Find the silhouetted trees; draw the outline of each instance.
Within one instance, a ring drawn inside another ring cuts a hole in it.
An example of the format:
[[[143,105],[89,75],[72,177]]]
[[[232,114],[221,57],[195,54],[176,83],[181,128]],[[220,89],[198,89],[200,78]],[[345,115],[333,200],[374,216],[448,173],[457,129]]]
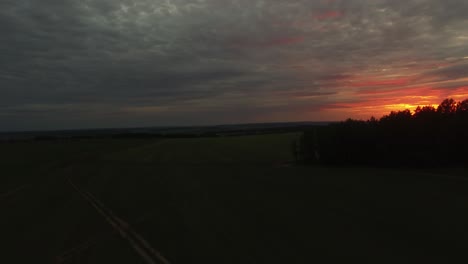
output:
[[[418,107],[413,114],[410,110],[396,111],[377,119],[373,117],[366,121],[349,119],[343,122],[331,124],[327,126],[315,128],[309,131],[305,131],[300,143],[302,161],[306,163],[314,163],[338,165],[349,165],[353,164],[379,166],[435,166],[458,165],[468,165],[468,99],[458,103],[452,99],[446,99],[436,108],[429,106]]]
[[[440,113],[444,115],[452,115],[456,113],[457,107],[457,101],[456,103],[454,99],[446,99],[438,106],[437,111],[439,113]]]

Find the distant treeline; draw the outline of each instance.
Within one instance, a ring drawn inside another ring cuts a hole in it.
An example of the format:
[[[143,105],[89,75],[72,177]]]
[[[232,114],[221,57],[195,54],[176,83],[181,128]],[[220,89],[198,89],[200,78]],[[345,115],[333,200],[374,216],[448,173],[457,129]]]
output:
[[[305,131],[301,139],[296,146],[294,151],[297,159],[306,163],[316,163],[332,165],[359,165],[382,166],[468,166],[468,99],[458,103],[452,99],[446,99],[436,108],[429,106],[418,107],[413,113],[409,110],[393,112],[378,119],[373,117],[366,121],[349,119],[343,122],[331,124],[327,126],[319,127]]]
[[[205,132],[201,131],[193,132],[170,132],[166,133],[156,132],[120,132],[116,133],[112,131],[95,133],[86,131],[82,132],[78,131],[74,133],[69,132],[65,133],[55,132],[48,134],[44,131],[42,135],[26,135],[9,138],[0,138],[0,142],[13,142],[36,141],[65,141],[99,139],[149,139],[182,138],[195,138],[218,137],[247,136],[246,135],[274,134],[281,133],[299,133],[313,126],[308,124],[299,124],[295,125],[287,124],[284,127],[280,126],[276,127],[262,128],[234,129],[219,131],[211,131]]]

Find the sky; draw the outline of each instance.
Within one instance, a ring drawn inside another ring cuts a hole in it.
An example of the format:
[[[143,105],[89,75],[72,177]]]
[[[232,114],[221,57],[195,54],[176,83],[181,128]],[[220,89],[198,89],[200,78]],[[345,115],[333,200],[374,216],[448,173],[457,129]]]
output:
[[[413,109],[418,105],[436,105],[448,97],[460,100],[468,98],[468,0],[171,0],[0,0],[0,131],[23,130],[191,125],[295,121],[331,121],[352,118],[366,119],[372,116],[379,117],[393,110]]]

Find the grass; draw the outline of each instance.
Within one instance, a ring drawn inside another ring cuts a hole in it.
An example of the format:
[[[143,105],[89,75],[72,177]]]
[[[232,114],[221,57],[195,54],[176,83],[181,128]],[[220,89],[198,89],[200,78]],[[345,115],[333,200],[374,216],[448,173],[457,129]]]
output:
[[[110,189],[100,184],[94,184],[94,192],[123,215],[171,259],[179,263],[195,262],[212,263],[306,263],[318,261],[343,261],[365,259],[373,263],[415,262],[419,260],[432,261],[443,261],[465,251],[468,239],[465,226],[468,219],[468,198],[464,191],[467,187],[466,183],[427,180],[422,177],[416,178],[413,173],[364,169],[279,168],[222,166],[201,166],[174,168],[168,167],[154,171],[151,166],[141,167],[136,171],[131,167],[117,171],[110,167],[102,172],[115,175],[106,183],[115,187]]]
[[[185,163],[200,164],[239,163],[272,163],[291,162],[293,159],[291,151],[290,152],[292,139],[300,136],[296,133],[288,134],[258,135],[251,136],[233,137],[197,138],[159,140],[153,143],[143,145],[128,149],[109,155],[108,158],[112,160],[143,162],[168,163],[187,164]]]
[[[138,146],[140,144],[146,144],[148,141],[140,140],[120,140],[109,139],[105,140],[86,140],[64,141],[14,142],[16,143],[5,143],[0,145],[0,162],[2,173],[0,180],[0,194],[14,188],[14,187],[33,182],[41,181],[53,172],[73,164],[77,164],[85,160],[97,160],[105,154],[122,149]]]
[[[6,200],[0,201],[5,217],[1,219],[2,244],[10,243],[9,259],[20,254],[21,250],[32,253],[28,262],[48,262],[56,256],[93,238],[96,242],[89,249],[73,257],[85,263],[137,263],[138,259],[124,242],[118,238],[94,211],[68,187],[64,178],[71,175],[76,182],[96,195],[118,215],[125,219],[173,263],[329,263],[355,261],[374,263],[448,263],[463,255],[468,245],[468,192],[468,181],[458,178],[429,175],[427,171],[362,168],[337,168],[286,166],[291,160],[291,142],[298,134],[280,134],[235,137],[149,140],[89,140],[74,142],[38,142],[7,144],[0,154],[11,175],[1,180],[10,184],[33,182],[31,187]],[[437,174],[464,175],[464,170],[430,171]]]

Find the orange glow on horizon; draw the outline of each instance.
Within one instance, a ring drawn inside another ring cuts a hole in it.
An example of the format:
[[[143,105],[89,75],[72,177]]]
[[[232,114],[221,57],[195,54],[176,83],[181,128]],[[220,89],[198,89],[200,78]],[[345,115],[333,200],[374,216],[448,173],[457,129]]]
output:
[[[403,111],[407,109],[414,113],[417,107],[431,106],[437,108],[444,99],[451,98],[458,102],[468,99],[468,77],[463,76],[452,78],[436,71],[432,72],[422,71],[421,68],[435,69],[448,67],[455,64],[443,61],[418,62],[416,58],[377,65],[367,68],[358,68],[354,70],[329,74],[313,80],[312,93],[295,94],[295,99],[302,102],[312,101],[314,106],[309,110],[314,119],[339,121],[348,118],[366,120],[373,116],[379,118],[389,114],[393,111]],[[311,71],[307,65],[307,61],[294,68],[301,77],[306,81]],[[335,15],[335,13],[322,13],[324,18]],[[299,65],[295,60],[293,65]]]
[[[410,110],[413,114],[419,105],[420,106],[422,107],[425,106],[431,106],[435,108],[439,107],[438,106],[438,104],[423,104],[425,105],[417,104],[418,105],[412,104],[407,104],[399,103],[401,104],[396,104],[384,105],[384,108],[389,110],[389,112],[393,111],[397,111]]]
[[[369,100],[360,102],[350,103],[334,104],[324,107],[326,111],[331,111],[337,113],[341,113],[346,116],[343,118],[354,118],[366,120],[373,116],[377,118],[380,118],[392,112],[410,110],[413,114],[418,106],[430,106],[437,108],[439,104],[444,98],[439,100],[439,98],[435,96],[404,96],[400,98],[381,98],[377,100]]]
[[[466,82],[465,78],[443,81],[436,81],[425,79],[419,85],[417,76],[403,76],[391,78],[382,76],[381,78],[376,76],[365,78],[361,76],[360,77],[335,81],[337,85],[343,87],[347,87],[347,90],[340,90],[337,94],[337,98],[341,99],[342,103],[333,103],[323,107],[324,112],[330,111],[335,116],[343,116],[341,120],[350,118],[366,120],[373,116],[379,118],[389,114],[390,112],[402,111],[407,109],[414,113],[418,106],[430,106],[437,108],[444,99],[451,98],[457,101],[462,101],[468,98],[468,86],[461,85],[457,87],[456,84]]]

